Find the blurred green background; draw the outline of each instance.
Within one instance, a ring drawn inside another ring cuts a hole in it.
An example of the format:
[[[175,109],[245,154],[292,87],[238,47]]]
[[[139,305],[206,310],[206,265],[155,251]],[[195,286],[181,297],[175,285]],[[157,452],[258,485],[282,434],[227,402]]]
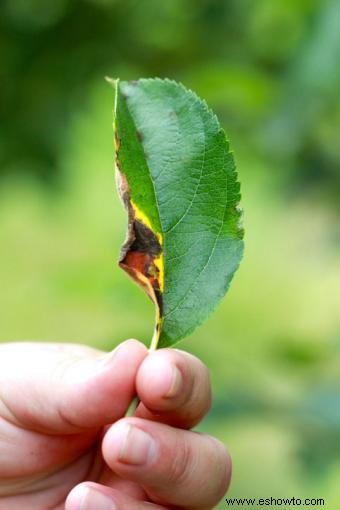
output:
[[[235,464],[230,497],[268,497],[325,498],[325,507],[333,510],[340,505],[340,239],[339,216],[340,170],[340,2],[336,0],[114,0],[3,0],[0,15],[0,341],[31,339],[83,342],[108,350],[127,337],[137,337],[149,344],[153,327],[153,307],[139,289],[118,269],[115,262],[126,230],[126,217],[115,192],[113,175],[112,90],[104,81],[105,74],[125,79],[156,76],[178,79],[201,95],[218,114],[235,151],[242,187],[246,234],[246,254],[226,299],[206,324],[179,346],[198,355],[210,368],[215,399],[213,409],[199,429],[221,438],[229,447]]]

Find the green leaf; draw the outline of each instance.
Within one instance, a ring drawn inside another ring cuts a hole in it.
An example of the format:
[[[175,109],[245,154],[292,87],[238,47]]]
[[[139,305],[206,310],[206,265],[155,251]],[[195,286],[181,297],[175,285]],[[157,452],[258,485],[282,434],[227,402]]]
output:
[[[142,286],[156,305],[156,327],[151,348],[170,346],[194,330],[196,326],[203,322],[226,292],[242,256],[243,248],[243,231],[240,225],[240,189],[233,159],[226,136],[216,117],[194,93],[175,81],[156,79],[142,79],[135,82],[110,80],[115,89],[115,134],[116,166],[119,192],[128,211],[128,235],[122,249],[119,264],[130,276]]]

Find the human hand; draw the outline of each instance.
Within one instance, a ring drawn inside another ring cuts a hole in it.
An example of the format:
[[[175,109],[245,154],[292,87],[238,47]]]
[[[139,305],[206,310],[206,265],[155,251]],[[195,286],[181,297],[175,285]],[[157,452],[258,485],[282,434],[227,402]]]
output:
[[[199,422],[210,406],[210,388],[207,370],[201,362],[190,354],[173,349],[163,349],[149,354],[147,350],[140,342],[130,339],[108,354],[83,346],[68,344],[14,343],[0,345],[0,510],[112,510],[183,509],[200,510],[213,508],[222,497],[229,484],[231,467],[229,457],[223,444],[213,438],[189,430]],[[132,417],[124,417],[129,406],[136,393],[141,401]]]

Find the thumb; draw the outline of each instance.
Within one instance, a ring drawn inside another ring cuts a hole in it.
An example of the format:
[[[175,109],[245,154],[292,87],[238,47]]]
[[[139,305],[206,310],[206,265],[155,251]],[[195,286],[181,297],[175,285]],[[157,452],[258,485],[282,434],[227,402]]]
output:
[[[110,353],[106,353],[84,346],[69,344],[17,343],[0,345],[0,416],[20,426],[41,432],[60,434],[77,433],[114,422],[125,414],[135,394],[135,380],[138,369],[148,352],[145,346],[136,340],[127,340]]]

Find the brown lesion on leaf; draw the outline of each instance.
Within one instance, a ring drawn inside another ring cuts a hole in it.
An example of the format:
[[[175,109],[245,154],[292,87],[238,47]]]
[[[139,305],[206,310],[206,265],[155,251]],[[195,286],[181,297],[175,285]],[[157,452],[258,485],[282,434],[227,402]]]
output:
[[[130,201],[129,188],[126,178],[117,165],[116,168],[117,185],[121,198],[128,213],[128,230],[126,239],[122,247],[119,259],[119,265],[134,281],[140,285],[158,308],[160,318],[162,315],[162,293],[160,289],[160,278],[159,269],[154,261],[162,254],[162,248],[154,232],[147,226],[137,219],[135,211]]]
[[[117,133],[117,131],[115,131],[115,145],[114,143],[115,148],[116,160],[116,165],[118,162],[118,155],[120,144],[120,139]]]

